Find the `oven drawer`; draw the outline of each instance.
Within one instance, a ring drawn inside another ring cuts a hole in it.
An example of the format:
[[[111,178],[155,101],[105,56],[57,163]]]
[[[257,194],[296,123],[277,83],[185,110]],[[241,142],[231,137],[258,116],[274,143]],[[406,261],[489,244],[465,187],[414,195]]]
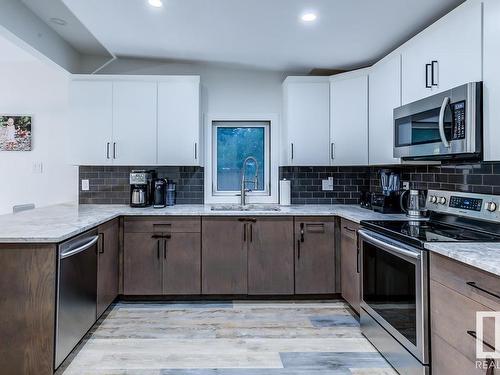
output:
[[[124,221],[124,232],[127,233],[197,233],[201,232],[201,222],[200,217],[167,217],[163,218],[159,217],[126,217]]]
[[[431,280],[430,287],[431,309],[431,330],[433,337],[438,336],[445,341],[469,360],[476,361],[476,341],[473,336],[476,332],[476,312],[481,311],[491,311],[490,309],[435,281]],[[495,343],[494,334],[494,319],[484,319],[484,336],[483,341],[492,345]],[[490,349],[484,348],[489,351]]]
[[[430,278],[483,305],[495,311],[500,311],[500,277],[491,274],[450,259],[445,257],[431,252],[430,274]]]
[[[440,337],[437,335],[432,335],[432,374],[441,375],[485,375],[487,370],[476,368],[475,362],[470,360],[456,350]]]

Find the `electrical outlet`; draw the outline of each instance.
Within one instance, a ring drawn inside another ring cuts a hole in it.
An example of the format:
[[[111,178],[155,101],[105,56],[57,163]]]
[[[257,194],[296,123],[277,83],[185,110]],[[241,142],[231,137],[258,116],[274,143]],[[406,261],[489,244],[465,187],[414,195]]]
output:
[[[81,190],[84,191],[89,191],[89,180],[87,179],[82,179],[81,182]]]
[[[403,180],[402,185],[403,190],[409,190],[410,188],[410,182],[408,181],[404,181]]]
[[[322,190],[325,191],[333,191],[334,186],[334,182],[333,177],[330,177],[326,180],[322,180]]]

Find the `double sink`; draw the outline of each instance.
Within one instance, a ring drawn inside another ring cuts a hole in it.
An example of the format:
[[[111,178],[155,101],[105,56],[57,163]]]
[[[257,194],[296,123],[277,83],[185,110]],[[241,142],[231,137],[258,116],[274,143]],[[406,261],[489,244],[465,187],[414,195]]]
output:
[[[258,205],[252,204],[246,205],[231,204],[227,205],[220,205],[212,206],[211,209],[213,211],[238,211],[253,212],[251,211],[261,212],[265,211],[267,212],[271,211],[272,212],[276,212],[281,211],[279,207],[271,205]]]

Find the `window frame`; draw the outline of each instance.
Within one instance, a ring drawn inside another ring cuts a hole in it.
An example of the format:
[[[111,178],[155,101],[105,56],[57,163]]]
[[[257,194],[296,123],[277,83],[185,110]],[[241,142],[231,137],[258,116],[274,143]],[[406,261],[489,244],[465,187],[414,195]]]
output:
[[[279,155],[279,139],[280,135],[279,120],[279,114],[251,114],[247,115],[235,114],[208,114],[204,115],[204,125],[203,130],[205,142],[204,152],[205,158],[204,198],[206,204],[239,203],[241,198],[239,192],[225,192],[215,193],[214,185],[216,181],[214,177],[214,154],[216,157],[216,142],[214,128],[216,122],[259,122],[268,124],[268,134],[266,148],[269,157],[265,163],[265,167],[268,168],[267,178],[264,191],[253,192],[247,193],[247,203],[265,203],[274,204],[278,203]],[[259,124],[256,126],[263,126]]]
[[[263,190],[258,190],[247,193],[247,196],[258,196],[256,195],[266,196],[270,195],[270,152],[271,145],[270,138],[270,121],[250,121],[246,120],[232,121],[225,120],[221,121],[212,121],[212,143],[213,147],[212,160],[212,194],[215,196],[234,196],[240,194],[240,190],[234,190],[230,191],[226,190],[218,190],[217,165],[218,167],[217,154],[218,149],[217,144],[217,130],[220,128],[234,128],[238,127],[243,128],[264,128],[264,165],[259,165],[259,168],[264,167],[264,179]],[[239,127],[238,123],[242,123]]]

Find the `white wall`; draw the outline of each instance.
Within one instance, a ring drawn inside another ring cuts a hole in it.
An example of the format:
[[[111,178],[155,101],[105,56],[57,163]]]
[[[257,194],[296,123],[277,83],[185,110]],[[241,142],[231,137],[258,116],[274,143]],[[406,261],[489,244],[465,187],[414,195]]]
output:
[[[154,75],[185,74],[201,75],[202,92],[202,112],[216,114],[281,114],[281,84],[284,78],[283,74],[279,72],[253,70],[242,68],[229,67],[201,64],[185,64],[158,62],[149,60],[131,59],[118,59],[100,71],[101,74],[150,74]]]
[[[29,114],[33,115],[32,132],[32,152],[18,152],[6,151],[0,152],[0,214],[12,212],[12,205],[34,203],[37,207],[70,201],[77,202],[77,168],[65,163],[65,151],[68,98],[68,76],[65,72],[37,59],[0,36],[0,49],[2,53],[0,60],[0,114]],[[43,164],[43,173],[34,173],[33,166],[35,162]]]

